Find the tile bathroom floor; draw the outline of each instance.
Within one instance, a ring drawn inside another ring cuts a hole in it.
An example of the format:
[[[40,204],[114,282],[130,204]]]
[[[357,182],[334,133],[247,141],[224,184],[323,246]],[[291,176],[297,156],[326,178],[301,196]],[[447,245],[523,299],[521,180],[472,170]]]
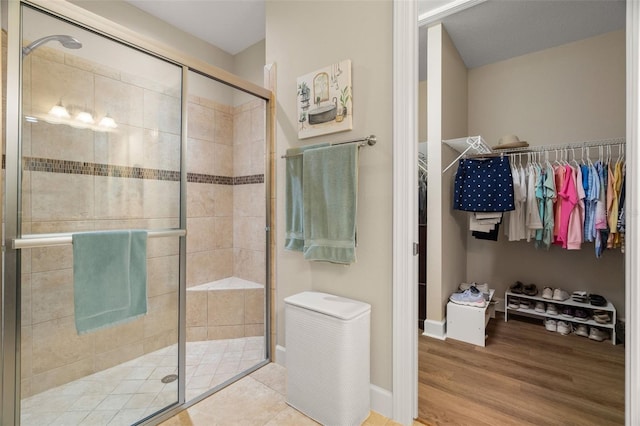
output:
[[[272,426],[318,426],[316,422],[286,404],[285,400],[286,390],[286,369],[278,364],[270,363],[238,381],[183,411],[161,424],[161,426]],[[400,426],[400,424],[372,411],[362,426]],[[425,426],[421,423],[414,421],[413,426]]]
[[[172,374],[177,374],[177,345],[173,345],[116,366],[21,400],[21,426],[69,425],[129,425],[163,408],[177,400],[177,381],[164,384],[161,379]],[[252,366],[264,359],[264,336],[187,343],[186,370],[186,399],[190,400]]]

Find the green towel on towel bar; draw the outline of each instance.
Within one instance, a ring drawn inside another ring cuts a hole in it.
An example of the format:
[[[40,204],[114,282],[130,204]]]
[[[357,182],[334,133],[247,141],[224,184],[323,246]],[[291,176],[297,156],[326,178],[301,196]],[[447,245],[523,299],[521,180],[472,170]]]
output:
[[[132,230],[130,231],[107,231],[78,233],[72,234],[73,256],[75,322],[78,334],[86,333],[133,320],[147,312],[147,295],[146,291],[147,273],[146,265],[147,251],[147,232],[142,230]]]
[[[289,250],[302,252],[304,244],[303,225],[304,214],[303,209],[302,183],[303,179],[303,151],[329,145],[326,143],[303,147],[291,148],[286,151],[286,170],[285,185],[286,189],[285,206],[285,249]]]
[[[345,144],[304,151],[303,159],[303,194],[304,216],[304,258],[308,260],[326,261],[343,264],[355,263],[357,197],[358,175],[358,144]]]

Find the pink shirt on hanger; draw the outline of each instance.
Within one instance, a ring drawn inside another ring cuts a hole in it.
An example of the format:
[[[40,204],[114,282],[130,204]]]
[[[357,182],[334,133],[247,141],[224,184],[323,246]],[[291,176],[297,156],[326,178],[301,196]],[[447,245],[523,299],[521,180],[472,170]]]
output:
[[[566,164],[565,169],[565,174],[564,185],[560,193],[558,194],[561,201],[560,211],[560,222],[556,244],[560,245],[564,248],[567,248],[569,222],[571,213],[578,201],[575,179],[572,167]]]
[[[567,243],[567,249],[572,250],[579,250],[584,239],[584,203],[585,193],[582,184],[582,173],[580,167],[573,167],[573,178],[576,189],[577,202],[571,212],[568,226]]]

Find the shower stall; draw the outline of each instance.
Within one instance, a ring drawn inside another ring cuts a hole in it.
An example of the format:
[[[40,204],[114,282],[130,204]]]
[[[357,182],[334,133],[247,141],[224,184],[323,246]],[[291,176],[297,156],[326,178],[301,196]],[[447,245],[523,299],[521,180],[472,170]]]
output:
[[[6,77],[5,168],[3,187],[2,375],[0,424],[44,425],[69,424],[153,424],[196,402],[269,362],[270,354],[270,166],[271,92],[219,69],[132,35],[129,31],[70,4],[32,1],[3,3],[7,33],[3,32],[3,73]],[[75,320],[78,302],[74,281],[73,235],[77,233],[139,229],[147,232],[145,315],[90,332],[78,333]]]

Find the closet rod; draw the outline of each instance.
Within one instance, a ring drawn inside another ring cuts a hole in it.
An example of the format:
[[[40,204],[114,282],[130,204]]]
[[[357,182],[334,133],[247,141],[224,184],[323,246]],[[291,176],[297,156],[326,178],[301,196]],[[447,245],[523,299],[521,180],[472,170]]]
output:
[[[12,249],[18,249],[35,248],[64,245],[68,245],[72,244],[72,233],[58,233],[54,234],[25,235],[21,238],[15,239],[12,240]],[[151,230],[147,231],[147,237],[150,238],[165,237],[186,236],[186,230],[180,229],[163,229],[161,230]]]
[[[555,145],[533,146],[520,148],[516,148],[496,150],[492,153],[498,155],[507,154],[529,152],[535,152],[554,151],[568,149],[578,149],[588,147],[612,146],[625,144],[625,138],[614,138],[616,139],[598,140]]]
[[[355,143],[359,143],[359,147],[367,146],[371,146],[375,145],[377,141],[377,137],[375,135],[371,135],[366,137],[357,139],[334,143],[329,144],[329,146],[335,146],[339,145]],[[282,155],[281,158],[287,158],[298,157],[304,154],[300,153],[299,154],[289,155]]]

